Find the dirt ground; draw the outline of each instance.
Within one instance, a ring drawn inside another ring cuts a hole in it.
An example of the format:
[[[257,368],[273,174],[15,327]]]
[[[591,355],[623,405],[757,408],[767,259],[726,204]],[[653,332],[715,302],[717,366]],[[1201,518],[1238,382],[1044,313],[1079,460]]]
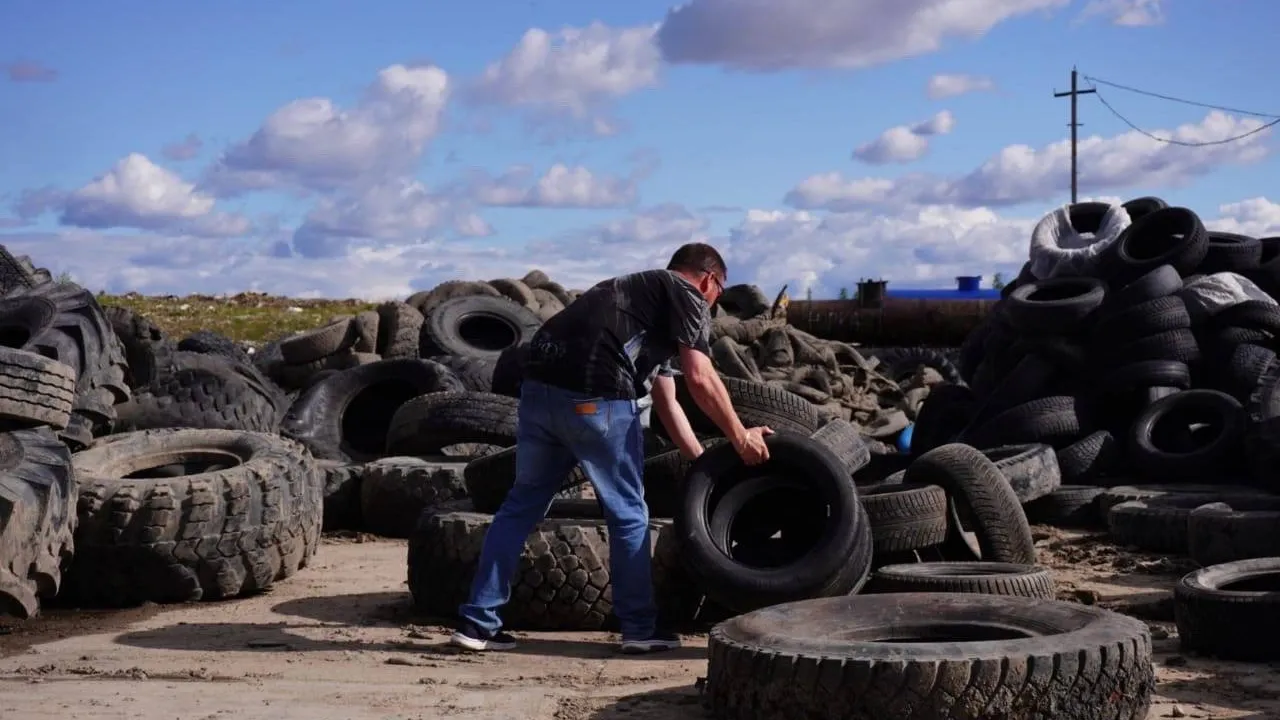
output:
[[[608,633],[517,633],[522,646],[514,653],[461,654],[444,645],[447,628],[412,614],[404,581],[406,549],[404,541],[330,538],[326,540],[312,566],[263,595],[234,601],[92,613],[53,610],[31,623],[0,623],[0,719],[17,720],[44,718],[343,720],[463,717],[477,720],[702,719],[695,683],[705,671],[705,637],[685,635],[685,649],[640,659],[617,655]],[[1149,718],[1280,718],[1280,677],[1271,666],[1210,661],[1178,654],[1168,587],[1188,566],[1181,562],[1127,553],[1079,534],[1036,528],[1043,563],[1053,568],[1063,599],[1094,603],[1141,617],[1152,626],[1160,684]]]

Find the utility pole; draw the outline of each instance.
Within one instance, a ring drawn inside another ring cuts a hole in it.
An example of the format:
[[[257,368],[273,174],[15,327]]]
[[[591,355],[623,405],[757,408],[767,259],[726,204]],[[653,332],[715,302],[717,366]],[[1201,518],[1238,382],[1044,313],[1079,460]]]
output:
[[[1054,92],[1054,98],[1070,97],[1071,158],[1071,203],[1076,203],[1078,198],[1077,193],[1078,188],[1077,177],[1077,129],[1081,124],[1077,122],[1078,95],[1097,93],[1095,89],[1079,90],[1077,84],[1078,72],[1074,65],[1071,72],[1071,88],[1069,92]]]

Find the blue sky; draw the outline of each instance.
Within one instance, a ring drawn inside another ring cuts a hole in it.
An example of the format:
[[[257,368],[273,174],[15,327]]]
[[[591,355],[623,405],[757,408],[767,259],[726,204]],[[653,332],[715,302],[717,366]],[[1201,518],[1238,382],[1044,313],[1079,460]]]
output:
[[[767,0],[694,0],[679,7],[659,2],[377,2],[76,3],[11,0],[0,8],[0,243],[95,289],[157,293],[264,291],[309,296],[397,297],[446,279],[518,276],[537,266],[573,287],[662,262],[679,243],[702,238],[723,248],[733,280],[831,295],[862,277],[880,276],[899,286],[948,286],[956,274],[1016,273],[1036,220],[1069,199],[1067,101],[1051,95],[1068,87],[1070,69],[1123,84],[1212,104],[1280,114],[1280,84],[1259,82],[1251,69],[1268,66],[1268,34],[1280,7],[1265,0]],[[1082,196],[1121,199],[1152,193],[1196,210],[1209,225],[1259,235],[1280,233],[1280,206],[1266,198],[1276,173],[1271,130],[1220,146],[1178,147],[1141,137],[1090,95],[1080,99]],[[1102,96],[1134,124],[1159,136],[1204,142],[1237,136],[1262,122],[1100,86]]]

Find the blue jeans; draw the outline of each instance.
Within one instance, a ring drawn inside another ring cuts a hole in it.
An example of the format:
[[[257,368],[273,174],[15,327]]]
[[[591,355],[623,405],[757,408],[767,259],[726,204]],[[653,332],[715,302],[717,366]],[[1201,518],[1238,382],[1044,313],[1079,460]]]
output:
[[[460,617],[493,634],[503,625],[497,611],[510,599],[511,587],[526,540],[546,514],[556,493],[576,464],[581,464],[603,508],[609,533],[613,610],[619,619],[624,640],[646,639],[655,632],[656,610],[653,599],[648,508],[644,500],[643,469],[644,452],[640,411],[635,400],[605,400],[527,380],[523,381],[518,411],[515,482],[486,534],[469,601],[459,607]]]

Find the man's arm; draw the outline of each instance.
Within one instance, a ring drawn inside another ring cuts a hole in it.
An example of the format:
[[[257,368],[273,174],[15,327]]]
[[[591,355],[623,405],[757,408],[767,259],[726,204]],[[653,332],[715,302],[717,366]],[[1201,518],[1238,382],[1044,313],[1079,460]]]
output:
[[[677,400],[674,377],[666,375],[658,375],[654,380],[651,392],[653,407],[666,430],[685,458],[690,460],[695,459],[703,452],[704,448],[694,433],[685,413]]]
[[[698,350],[681,344],[679,351],[682,369],[691,394],[699,408],[712,420],[725,436],[738,448],[746,439],[747,431],[733,407],[728,392],[715,369],[709,356]]]

